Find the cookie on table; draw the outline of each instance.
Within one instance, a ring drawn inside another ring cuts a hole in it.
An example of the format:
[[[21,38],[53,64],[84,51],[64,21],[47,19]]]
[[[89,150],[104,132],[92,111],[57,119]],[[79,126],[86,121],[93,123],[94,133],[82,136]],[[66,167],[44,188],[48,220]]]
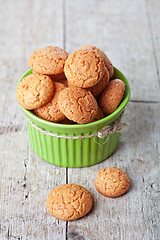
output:
[[[70,54],[65,63],[64,70],[66,76],[70,84],[80,87],[85,88],[91,87],[98,83],[102,78],[104,76],[105,68],[104,62],[101,56],[97,50],[94,51],[86,49],[79,49],[77,50],[71,54]]]
[[[16,92],[17,99],[19,104],[24,108],[30,110],[38,108],[43,106],[48,102],[49,102],[53,95],[54,91],[54,84],[52,80],[48,76],[37,74],[30,74],[22,79],[22,80],[18,85]]]
[[[95,186],[98,191],[105,196],[110,197],[116,197],[120,196],[126,192],[129,188],[130,184],[130,181],[128,176],[122,169],[115,167],[108,167],[110,168],[105,168],[99,171],[96,177],[95,182]]]
[[[114,71],[113,66],[111,62],[104,52],[101,51],[101,50],[94,46],[90,45],[85,45],[81,48],[84,49],[89,49],[95,51],[93,50],[98,50],[98,51],[101,55],[104,61],[105,65],[108,70],[109,74],[109,78],[111,78],[113,75]]]
[[[29,64],[30,68],[34,70],[36,72],[42,74],[50,75],[55,74],[60,74],[64,72],[64,65],[66,60],[68,56],[68,54],[66,51],[59,47],[48,46],[46,47],[40,48],[33,52],[30,57],[29,60]]]
[[[67,118],[71,120],[80,124],[83,124],[91,122],[97,113],[98,107],[96,100],[92,94],[88,91],[84,89],[75,86],[71,86],[67,88],[66,88],[60,92],[58,99],[58,104],[61,111]]]
[[[64,184],[53,189],[49,195],[47,201],[47,207],[49,212],[55,217],[64,221],[70,221],[78,219],[84,216],[91,210],[92,204],[92,198],[88,190],[83,187],[79,185],[71,184]]]
[[[108,115],[114,112],[118,106],[121,101],[122,100],[125,89],[125,85],[123,81],[119,79],[115,79],[110,81],[105,89],[102,93],[99,98],[99,104],[104,113],[104,114]]]
[[[60,122],[64,120],[67,120],[66,116],[60,111],[58,104],[58,97],[61,91],[67,87],[63,84],[58,82],[54,82],[54,93],[51,99],[47,104],[42,107],[38,108],[33,111],[36,115],[43,119],[48,120],[46,121],[56,122]]]

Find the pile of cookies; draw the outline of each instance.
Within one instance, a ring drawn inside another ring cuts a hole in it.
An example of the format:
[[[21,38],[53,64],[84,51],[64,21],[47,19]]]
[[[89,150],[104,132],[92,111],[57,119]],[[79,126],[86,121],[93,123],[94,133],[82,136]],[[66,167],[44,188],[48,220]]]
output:
[[[57,187],[52,190],[48,197],[47,202],[47,207],[50,213],[57,218],[66,221],[72,221],[84,216],[91,210],[93,202],[90,194],[87,189],[79,185],[73,184],[64,184]],[[121,169],[116,167],[108,167],[110,168],[105,168],[99,171],[96,177],[95,182],[95,186],[98,192],[99,192],[105,196],[110,197],[116,197],[120,196],[126,192],[129,188],[130,182],[128,175]]]
[[[119,79],[115,79],[111,80],[114,72],[112,64],[106,55],[100,50],[94,46],[86,45],[69,55],[66,51],[65,51],[59,47],[54,47],[50,46],[38,49],[32,53],[29,59],[29,65],[33,73],[22,79],[17,88],[17,99],[20,105],[24,108],[32,111],[39,117],[52,122],[71,124],[74,123],[84,124],[99,120],[115,111],[123,97],[125,86],[124,82]]]

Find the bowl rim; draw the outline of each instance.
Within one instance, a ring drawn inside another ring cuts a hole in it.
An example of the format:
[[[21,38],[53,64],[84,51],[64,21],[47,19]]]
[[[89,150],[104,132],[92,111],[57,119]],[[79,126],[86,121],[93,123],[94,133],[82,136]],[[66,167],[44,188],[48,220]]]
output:
[[[121,75],[122,75],[123,79],[121,79],[125,84],[126,87],[125,92],[126,90],[126,95],[122,102],[121,102],[116,110],[111,114],[101,119],[90,123],[82,124],[68,124],[56,123],[45,120],[37,116],[32,112],[30,110],[24,109],[24,108],[20,106],[23,111],[27,117],[28,117],[36,122],[38,122],[43,125],[47,125],[46,126],[60,129],[64,129],[64,128],[68,129],[72,128],[72,130],[75,129],[79,129],[93,127],[96,125],[100,125],[104,123],[110,122],[112,119],[116,119],[120,114],[124,108],[127,104],[129,100],[130,96],[130,86],[127,79],[122,72],[115,67],[114,68],[114,72],[116,72]],[[30,69],[26,71],[20,79],[17,85],[21,82],[23,78],[32,73],[32,69]],[[126,81],[123,81],[124,80]]]

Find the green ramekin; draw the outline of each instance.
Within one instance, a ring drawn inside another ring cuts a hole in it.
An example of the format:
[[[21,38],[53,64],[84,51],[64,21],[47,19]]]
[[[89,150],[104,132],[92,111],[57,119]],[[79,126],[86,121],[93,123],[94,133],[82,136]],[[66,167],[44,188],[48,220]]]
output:
[[[72,139],[60,138],[51,136],[44,134],[33,126],[34,125],[50,133],[63,136],[85,136],[93,134],[105,126],[110,124],[117,120],[129,100],[130,94],[130,87],[128,82],[126,78],[118,69],[114,68],[114,74],[113,79],[116,78],[120,79],[124,82],[126,86],[123,98],[120,104],[115,112],[104,118],[95,122],[90,123],[81,125],[75,124],[70,125],[64,124],[55,123],[44,120],[38,117],[34,113],[23,108],[22,109],[27,119],[29,119],[33,124],[30,123],[30,122],[26,120],[27,129],[30,143],[35,153],[41,158],[50,163],[58,166],[67,167],[85,167],[99,163],[109,157],[115,150],[117,146],[119,141],[120,133],[118,132],[108,133],[104,138],[100,138],[96,136],[90,138],[76,139]],[[20,81],[26,76],[32,73],[32,70],[30,69],[23,75]]]

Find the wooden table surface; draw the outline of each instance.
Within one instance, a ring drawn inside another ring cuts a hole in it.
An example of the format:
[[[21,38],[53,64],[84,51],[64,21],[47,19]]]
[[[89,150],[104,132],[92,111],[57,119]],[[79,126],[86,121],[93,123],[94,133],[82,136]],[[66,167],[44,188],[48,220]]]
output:
[[[0,240],[42,240],[46,239],[54,240],[160,240],[160,233],[158,229],[160,207],[159,203],[160,195],[160,69],[160,0],[123,0],[119,1],[103,0],[47,0],[15,0],[0,0],[0,112]],[[81,169],[70,169],[53,166],[40,159],[31,149],[24,120],[16,99],[16,85],[21,76],[28,68],[28,59],[31,53],[37,48],[49,45],[57,45],[71,52],[85,44],[93,44],[103,50],[109,57],[114,65],[126,75],[131,87],[131,97],[124,116],[124,121],[128,123],[128,127],[122,131],[119,145],[115,153],[108,159],[97,165]],[[89,189],[94,201],[94,205],[91,212],[85,217],[76,221],[64,222],[56,219],[47,212],[46,205],[46,199],[50,191],[56,186],[67,182],[79,184]],[[112,199],[102,196],[95,190],[94,179],[99,170],[110,166],[117,166],[127,172],[131,180],[131,185],[129,191],[121,197]]]

